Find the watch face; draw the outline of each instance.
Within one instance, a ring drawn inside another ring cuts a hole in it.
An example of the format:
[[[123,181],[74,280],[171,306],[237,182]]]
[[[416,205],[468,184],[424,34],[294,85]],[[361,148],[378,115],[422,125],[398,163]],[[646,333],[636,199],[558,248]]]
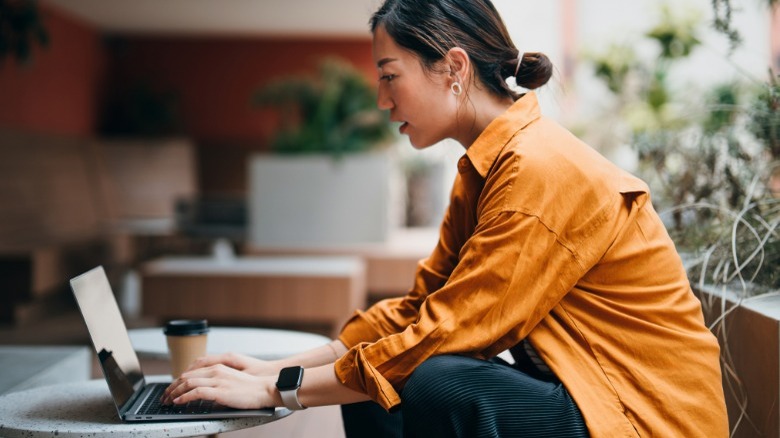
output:
[[[280,391],[289,390],[293,390],[299,388],[301,384],[303,376],[303,367],[298,366],[281,369],[276,386]]]

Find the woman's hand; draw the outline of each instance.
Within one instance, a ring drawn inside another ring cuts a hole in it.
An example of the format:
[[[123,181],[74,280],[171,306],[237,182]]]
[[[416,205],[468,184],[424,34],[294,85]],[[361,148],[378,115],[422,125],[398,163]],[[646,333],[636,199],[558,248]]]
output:
[[[271,362],[258,359],[242,354],[232,352],[216,355],[204,356],[194,361],[186,371],[194,370],[220,364],[256,376],[276,376],[281,368]]]
[[[162,402],[166,404],[183,404],[198,399],[215,401],[220,404],[239,409],[253,409],[277,406],[281,403],[275,389],[275,376],[262,375],[258,376],[221,363],[192,369],[185,372],[168,387],[162,397]]]
[[[205,356],[198,359],[177,379],[168,386],[161,399],[164,404],[183,404],[196,399],[214,400],[223,405],[238,408],[255,407],[269,407],[274,405],[262,403],[274,403],[269,398],[274,396],[273,386],[278,372],[278,367],[269,362],[238,353],[225,353],[225,354]],[[266,383],[272,385],[271,389],[265,388]],[[262,389],[266,389],[266,396],[261,393]]]
[[[339,382],[334,372],[334,362],[347,351],[343,343],[337,340],[330,343],[284,359],[273,361],[264,361],[241,354],[229,353],[202,357],[198,359],[177,379],[168,387],[161,398],[162,402],[168,404],[173,403],[180,404],[199,399],[214,400],[223,405],[238,408],[262,408],[282,405],[281,398],[275,386],[279,370],[287,366],[299,365],[307,368],[301,390],[307,399],[302,399],[305,406],[352,403],[369,399],[365,394],[353,391]]]

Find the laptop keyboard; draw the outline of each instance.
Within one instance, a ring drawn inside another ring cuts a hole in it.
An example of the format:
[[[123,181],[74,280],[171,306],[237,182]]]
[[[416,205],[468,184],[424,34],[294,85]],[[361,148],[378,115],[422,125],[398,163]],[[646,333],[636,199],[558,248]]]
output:
[[[198,400],[192,401],[186,404],[177,405],[173,404],[161,404],[160,399],[167,385],[155,385],[149,396],[136,414],[141,415],[196,414],[206,414],[212,412],[217,408],[222,408],[222,406],[210,400]]]

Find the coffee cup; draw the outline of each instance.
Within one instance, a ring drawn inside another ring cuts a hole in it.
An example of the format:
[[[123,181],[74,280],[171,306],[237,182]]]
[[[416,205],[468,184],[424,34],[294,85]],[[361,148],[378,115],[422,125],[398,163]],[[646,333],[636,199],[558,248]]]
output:
[[[207,320],[172,320],[167,323],[164,329],[170,358],[173,378],[178,378],[196,359],[205,355],[207,350],[207,337],[209,329]]]

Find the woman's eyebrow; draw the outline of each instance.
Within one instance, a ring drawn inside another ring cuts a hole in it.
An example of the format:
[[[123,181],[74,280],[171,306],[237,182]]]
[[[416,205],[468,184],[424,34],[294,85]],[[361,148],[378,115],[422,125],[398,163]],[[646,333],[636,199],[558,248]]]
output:
[[[380,68],[386,64],[398,60],[394,58],[383,58],[377,62],[377,68]]]

